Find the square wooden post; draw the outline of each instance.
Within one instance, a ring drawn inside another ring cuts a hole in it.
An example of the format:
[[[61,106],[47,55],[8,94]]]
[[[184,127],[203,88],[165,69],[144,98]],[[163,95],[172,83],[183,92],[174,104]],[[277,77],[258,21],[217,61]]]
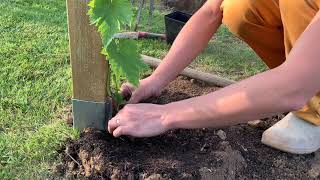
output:
[[[109,85],[108,81],[109,69],[108,64],[105,58],[101,53],[102,45],[101,39],[94,25],[90,25],[87,13],[89,8],[88,5],[89,0],[67,0],[68,19],[68,23],[70,46],[73,87],[73,98],[72,102],[73,108],[73,124],[75,128],[81,129],[89,127],[93,127],[99,129],[105,129],[106,125],[106,121],[110,118],[112,110],[111,107],[111,101],[109,97],[107,89]]]

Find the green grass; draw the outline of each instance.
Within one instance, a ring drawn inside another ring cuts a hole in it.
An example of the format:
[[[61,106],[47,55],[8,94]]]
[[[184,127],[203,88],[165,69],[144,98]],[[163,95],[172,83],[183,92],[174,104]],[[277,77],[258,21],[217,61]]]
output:
[[[59,117],[63,112],[64,107],[70,104],[71,94],[71,71],[69,57],[65,0],[0,0],[0,7],[0,88],[0,179],[41,179],[50,177],[50,167],[59,160],[57,151],[69,137],[76,138],[79,134],[65,125]],[[197,69],[216,73],[234,79],[240,79],[265,70],[265,66],[253,52],[243,43],[229,33],[223,26],[219,31],[215,40],[210,42],[207,49],[201,54],[191,66]],[[141,53],[161,58],[165,56],[170,47],[166,43],[152,40],[143,40],[138,42]],[[163,12],[156,11],[151,32],[164,33],[164,27]],[[148,30],[146,24],[147,12],[144,11],[140,30]]]
[[[70,103],[71,91],[71,76],[69,63],[67,30],[65,6],[65,2],[61,0],[44,1],[40,0],[2,0],[0,3],[0,40],[1,44],[0,49],[0,121],[0,179],[8,179],[12,178],[25,179],[37,176],[48,174],[48,169],[57,157],[57,149],[62,146],[66,138],[71,137],[76,137],[78,134],[59,120],[58,115],[63,107]]]
[[[237,80],[242,79],[263,71],[267,69],[266,65],[262,62],[260,58],[255,54],[251,48],[228,31],[228,30],[223,24],[219,29],[215,36],[215,39],[210,41],[207,47],[204,52],[199,55],[191,65],[191,67],[206,72],[213,73],[232,79]],[[164,57],[170,48],[165,42],[161,42],[156,40],[139,40],[138,43],[142,54],[144,54],[160,58]],[[163,17],[167,12],[163,12],[155,11],[155,16],[153,20],[154,25],[151,27],[151,32],[161,33],[165,33],[164,19]],[[148,14],[148,10],[145,8],[142,18],[142,22],[139,30],[143,31],[147,31],[150,29],[147,25]]]

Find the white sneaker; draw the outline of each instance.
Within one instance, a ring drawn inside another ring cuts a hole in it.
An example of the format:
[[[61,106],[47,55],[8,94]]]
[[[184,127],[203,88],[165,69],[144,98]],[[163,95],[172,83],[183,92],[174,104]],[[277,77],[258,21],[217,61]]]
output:
[[[266,145],[270,146],[279,150],[296,154],[306,154],[314,152],[320,148],[320,126],[316,126],[299,118],[290,112],[288,115],[271,127],[264,132],[262,136],[261,142]]]

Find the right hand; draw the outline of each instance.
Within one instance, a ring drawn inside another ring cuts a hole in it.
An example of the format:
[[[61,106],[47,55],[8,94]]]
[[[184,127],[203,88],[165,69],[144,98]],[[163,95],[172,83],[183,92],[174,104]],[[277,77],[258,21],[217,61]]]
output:
[[[135,87],[129,83],[126,83],[122,84],[120,91],[121,91],[121,95],[126,99],[129,99],[127,103],[130,104],[134,104],[138,103],[143,100],[145,100],[151,97],[158,96],[160,95],[162,89],[155,79],[154,81],[149,77],[146,78],[140,81],[139,87]]]

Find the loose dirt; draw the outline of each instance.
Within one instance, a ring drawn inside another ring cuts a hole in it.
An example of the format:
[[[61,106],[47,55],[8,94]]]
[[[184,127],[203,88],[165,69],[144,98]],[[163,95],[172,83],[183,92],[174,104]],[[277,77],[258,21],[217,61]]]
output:
[[[261,125],[254,127],[247,124],[243,124],[220,129],[177,130],[169,132],[158,137],[139,139],[131,139],[127,137],[114,138],[106,132],[98,131],[92,129],[88,129],[82,132],[80,139],[68,143],[65,151],[63,157],[64,164],[60,166],[59,174],[68,178],[111,179],[146,179],[150,180],[171,179],[226,179],[230,180],[235,179],[306,179],[319,178],[320,168],[320,152],[307,155],[294,155],[282,152],[268,147],[260,143],[260,139],[263,131],[275,123],[282,115],[265,119]],[[160,97],[149,100],[150,103],[163,104],[209,93],[218,90],[218,88],[206,86],[204,83],[188,79],[183,77],[180,77],[168,86],[162,93]]]

